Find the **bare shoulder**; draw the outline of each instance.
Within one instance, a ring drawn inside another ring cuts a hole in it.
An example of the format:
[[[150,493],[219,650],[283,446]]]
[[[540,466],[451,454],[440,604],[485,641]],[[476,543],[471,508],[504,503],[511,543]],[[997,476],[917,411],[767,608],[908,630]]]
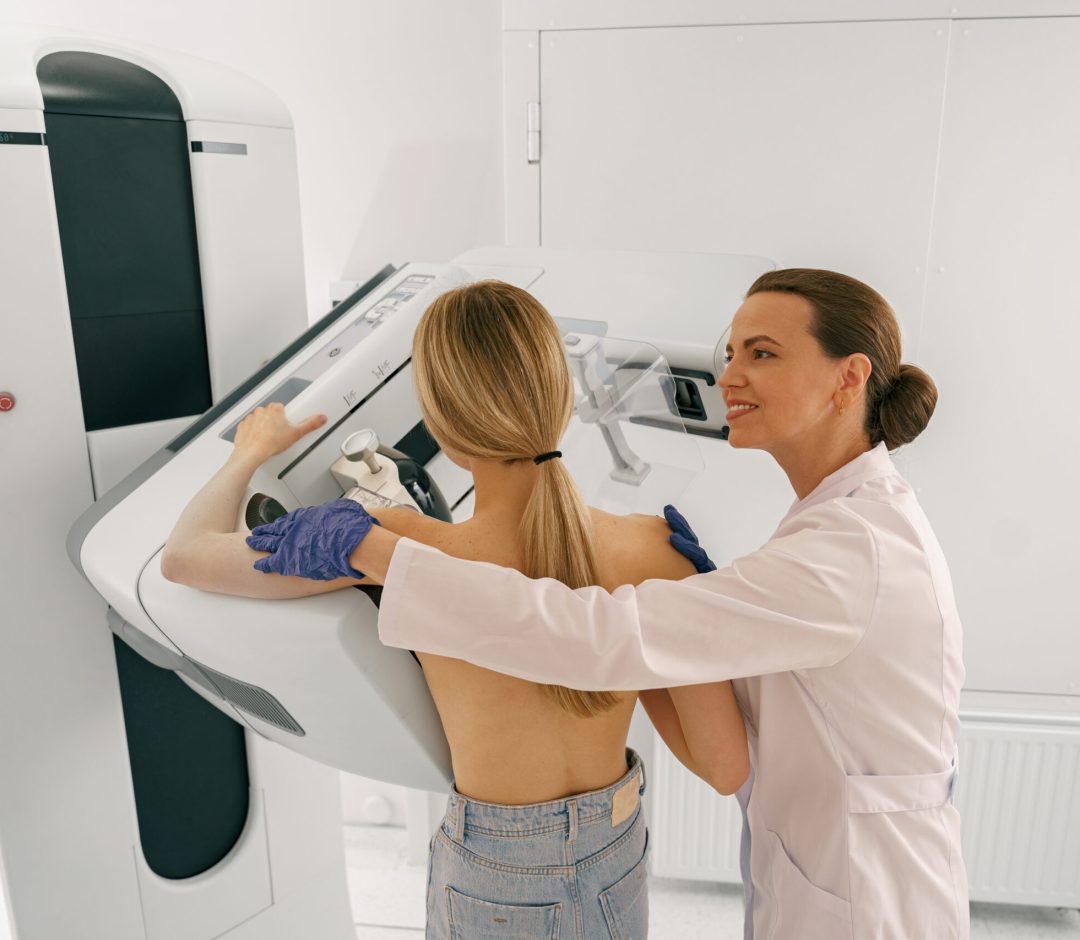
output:
[[[616,584],[637,584],[652,578],[679,580],[696,573],[692,564],[672,547],[669,542],[670,530],[663,517],[640,514],[618,516],[590,507],[603,581]]]
[[[507,544],[505,539],[485,529],[479,529],[469,521],[458,523],[450,523],[405,509],[393,508],[372,513],[383,527],[396,534],[430,546],[455,557],[513,565],[519,563],[516,537]]]
[[[371,513],[381,526],[397,535],[440,548],[444,548],[448,540],[453,537],[454,525],[408,509],[398,508],[387,508]]]

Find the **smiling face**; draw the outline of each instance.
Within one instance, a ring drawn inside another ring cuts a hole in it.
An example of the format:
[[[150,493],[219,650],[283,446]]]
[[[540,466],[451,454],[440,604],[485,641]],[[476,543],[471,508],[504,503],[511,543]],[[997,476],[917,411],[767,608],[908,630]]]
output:
[[[727,404],[728,440],[733,447],[767,450],[784,466],[834,439],[850,422],[838,413],[841,405],[857,420],[864,406],[860,395],[866,378],[857,376],[863,364],[851,361],[857,357],[834,359],[827,356],[810,330],[814,313],[809,300],[792,293],[762,291],[747,298],[736,313],[724,352],[725,369],[718,381]]]

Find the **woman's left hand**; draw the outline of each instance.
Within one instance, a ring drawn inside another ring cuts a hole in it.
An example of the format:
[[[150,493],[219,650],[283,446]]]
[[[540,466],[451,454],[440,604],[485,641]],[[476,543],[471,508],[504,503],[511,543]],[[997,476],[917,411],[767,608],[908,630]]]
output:
[[[276,402],[257,408],[242,421],[237,428],[234,444],[234,455],[256,466],[273,456],[286,450],[307,434],[324,425],[327,419],[323,414],[312,415],[298,424],[291,423],[286,416],[284,405]]]
[[[672,533],[669,537],[670,544],[681,554],[693,563],[698,573],[706,573],[716,570],[716,565],[709,557],[705,549],[701,547],[697,536],[686,520],[673,505],[664,506],[664,516]]]

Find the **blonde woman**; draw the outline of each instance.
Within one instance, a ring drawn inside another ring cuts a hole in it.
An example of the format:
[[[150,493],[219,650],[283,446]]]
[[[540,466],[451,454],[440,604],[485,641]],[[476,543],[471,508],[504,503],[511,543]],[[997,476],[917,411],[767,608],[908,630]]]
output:
[[[455,780],[444,819],[432,842],[427,902],[429,938],[514,937],[645,937],[647,932],[646,829],[639,802],[646,783],[640,758],[625,745],[636,693],[579,691],[516,679],[448,657],[421,653],[419,657],[450,746]],[[379,510],[376,521],[387,530],[461,558],[512,567],[531,577],[554,578],[573,588],[596,584],[608,590],[654,578],[679,579],[694,574],[694,567],[668,544],[669,528],[660,517],[617,517],[585,506],[556,449],[572,415],[573,389],[557,327],[547,312],[528,292],[490,280],[445,293],[426,310],[414,335],[413,366],[417,396],[427,428],[450,459],[474,475],[476,508],[470,520],[454,525],[404,510]],[[322,580],[262,574],[252,564],[266,555],[247,546],[270,547],[274,534],[245,538],[230,529],[254,469],[323,423],[322,415],[292,426],[279,405],[255,411],[239,426],[233,456],[184,511],[166,547],[162,568],[167,578],[204,589],[252,596],[295,597],[366,583],[357,576]],[[644,704],[670,747],[683,763],[721,792],[734,793],[749,773],[745,730],[729,682],[640,693]],[[508,618],[499,630],[511,645],[522,624]]]

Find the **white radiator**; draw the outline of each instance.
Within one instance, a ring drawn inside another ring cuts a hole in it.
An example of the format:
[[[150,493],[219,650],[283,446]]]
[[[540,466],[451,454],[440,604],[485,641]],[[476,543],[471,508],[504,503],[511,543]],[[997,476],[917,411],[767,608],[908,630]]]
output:
[[[958,804],[962,817],[963,846],[972,899],[1025,905],[1080,907],[1080,727],[1070,722],[1057,723],[992,719],[988,714],[962,723]]]
[[[658,877],[740,883],[739,851],[742,821],[741,811],[734,797],[724,797],[686,770],[656,735],[651,766],[647,770],[650,796],[649,821],[651,852],[651,873]]]
[[[972,900],[1040,906],[1080,907],[1080,728],[1075,718],[1032,720],[1031,716],[986,713],[966,716],[962,722],[958,805],[963,821],[963,847]],[[659,877],[726,882],[740,882],[738,851],[742,819],[735,798],[720,796],[684,769],[657,737],[650,776],[652,855],[651,872]]]

